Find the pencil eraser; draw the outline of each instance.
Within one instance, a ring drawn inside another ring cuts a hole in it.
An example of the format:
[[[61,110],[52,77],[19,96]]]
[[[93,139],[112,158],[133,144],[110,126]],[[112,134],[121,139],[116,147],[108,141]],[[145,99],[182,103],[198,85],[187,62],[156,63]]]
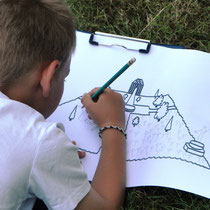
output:
[[[136,60],[136,58],[132,58],[128,63],[129,66],[133,64]]]

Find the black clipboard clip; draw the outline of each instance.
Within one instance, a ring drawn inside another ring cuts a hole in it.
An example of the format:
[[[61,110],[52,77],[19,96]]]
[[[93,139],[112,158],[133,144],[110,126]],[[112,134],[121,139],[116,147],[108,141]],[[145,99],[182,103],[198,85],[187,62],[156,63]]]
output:
[[[101,46],[111,47],[115,46],[122,47],[127,50],[137,51],[140,53],[144,53],[146,54],[150,52],[151,45],[151,41],[149,40],[140,39],[129,37],[118,35],[111,34],[100,32],[92,32],[90,36],[89,43],[96,46],[102,45]],[[106,39],[103,38],[106,37]],[[139,42],[139,44],[136,43]],[[114,39],[114,44],[113,42]]]

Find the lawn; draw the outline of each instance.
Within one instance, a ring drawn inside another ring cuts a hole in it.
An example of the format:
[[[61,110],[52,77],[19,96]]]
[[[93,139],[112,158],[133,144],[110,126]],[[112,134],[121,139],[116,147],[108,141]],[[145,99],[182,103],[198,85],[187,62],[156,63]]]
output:
[[[75,17],[76,25],[76,29],[91,32],[98,31],[146,39],[150,40],[155,43],[181,45],[187,48],[201,50],[206,52],[210,52],[210,0],[126,0],[67,0],[71,10]],[[127,189],[126,192],[125,203],[123,209],[129,210],[136,209],[175,209],[191,209],[196,210],[210,209],[210,200],[193,194],[177,190],[158,187],[138,187]]]

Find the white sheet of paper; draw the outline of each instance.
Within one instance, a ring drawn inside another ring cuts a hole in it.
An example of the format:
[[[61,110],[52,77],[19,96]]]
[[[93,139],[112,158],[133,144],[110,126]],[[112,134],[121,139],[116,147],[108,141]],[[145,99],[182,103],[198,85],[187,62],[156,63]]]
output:
[[[123,66],[134,56],[137,61],[129,68],[115,81],[110,85],[112,89],[122,94],[126,105],[126,117],[127,121],[126,130],[128,135],[127,142],[127,187],[136,186],[162,186],[179,189],[190,192],[210,198],[210,84],[210,54],[194,50],[187,50],[173,49],[152,45],[149,55],[133,51],[129,51],[120,47],[114,47],[94,46],[89,44],[90,33],[77,32],[77,46],[76,51],[72,58],[71,69],[70,73],[66,80],[64,93],[59,106],[49,120],[63,123],[66,129],[67,134],[71,140],[75,140],[80,149],[86,151],[86,156],[82,161],[83,166],[87,173],[89,180],[92,180],[99,159],[101,146],[101,141],[98,135],[98,127],[91,121],[87,117],[85,110],[81,108],[81,96],[95,87],[100,87],[108,80]],[[107,37],[100,37],[97,41],[103,41]],[[125,43],[132,46],[133,42],[129,42]]]

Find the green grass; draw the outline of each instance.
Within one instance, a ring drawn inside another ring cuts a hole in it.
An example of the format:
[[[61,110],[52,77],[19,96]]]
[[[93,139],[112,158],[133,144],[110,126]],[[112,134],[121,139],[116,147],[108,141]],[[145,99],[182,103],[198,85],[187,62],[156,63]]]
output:
[[[126,0],[66,0],[75,16],[76,26],[78,30],[82,30],[90,32],[97,31],[106,32],[115,34],[135,37],[140,38],[148,39],[155,43],[170,44],[180,45],[190,49],[195,49],[210,52],[210,0]],[[201,210],[210,209],[210,200],[193,194],[177,190],[158,187],[137,187],[135,188],[127,189],[126,192],[125,203],[123,209],[130,210],[139,209],[154,210],[158,209],[171,210],[184,209]]]
[[[187,48],[196,49],[208,52],[210,52],[210,0],[176,0],[172,1],[168,0],[97,0],[67,0],[75,16],[77,29],[91,32],[94,31],[99,31],[147,39],[157,43],[182,45]]]

